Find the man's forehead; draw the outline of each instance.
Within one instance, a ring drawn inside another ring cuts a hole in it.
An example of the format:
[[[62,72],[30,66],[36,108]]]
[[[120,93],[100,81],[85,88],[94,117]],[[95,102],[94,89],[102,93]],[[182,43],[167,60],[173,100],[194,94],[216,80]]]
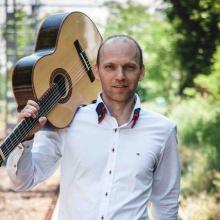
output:
[[[107,40],[104,44],[101,49],[112,48],[112,47],[116,50],[114,51],[117,51],[117,48],[114,48],[117,44],[117,46],[126,47],[135,47],[137,49],[136,45],[135,44],[131,39],[127,38],[119,37],[115,37],[117,38],[114,38]]]
[[[103,46],[106,45],[113,43],[126,43],[134,45],[136,44],[133,42],[134,41],[126,37],[120,36],[117,37],[111,38],[106,41]]]
[[[125,38],[119,38],[119,37],[117,38],[109,39],[109,40],[105,42],[101,49],[100,53],[101,57],[103,56],[107,57],[106,56],[110,54],[115,54],[126,55],[132,57],[136,59],[138,56],[138,49],[134,42],[132,40]]]

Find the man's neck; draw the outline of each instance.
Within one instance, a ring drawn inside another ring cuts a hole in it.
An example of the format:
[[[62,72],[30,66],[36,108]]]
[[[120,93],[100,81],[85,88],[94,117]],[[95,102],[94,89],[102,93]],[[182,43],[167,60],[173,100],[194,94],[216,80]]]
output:
[[[134,107],[135,101],[135,97],[134,97],[126,102],[118,102],[113,100],[109,100],[106,98],[102,96],[104,102],[110,112],[111,115],[115,118],[116,118],[118,125],[121,125],[128,122],[129,119],[132,111]]]

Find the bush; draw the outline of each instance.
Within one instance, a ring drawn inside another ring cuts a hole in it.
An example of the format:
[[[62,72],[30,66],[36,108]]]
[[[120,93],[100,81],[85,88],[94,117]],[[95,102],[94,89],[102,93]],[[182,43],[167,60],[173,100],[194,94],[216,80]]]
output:
[[[211,102],[201,97],[197,97],[193,99],[183,100],[171,110],[170,115],[173,119],[177,122],[179,130],[181,143],[185,145],[196,146],[201,148],[202,147],[206,149],[214,147],[220,156],[220,134],[219,136],[220,128],[220,104]]]
[[[214,192],[218,191],[219,187],[215,180],[215,172],[220,172],[220,164],[219,160],[220,156],[220,105],[198,96],[192,99],[182,100],[170,110],[169,117],[173,118],[176,122],[178,126],[178,131],[180,143],[180,152],[182,164],[182,191],[184,196],[188,196],[190,194],[196,194],[203,191]]]

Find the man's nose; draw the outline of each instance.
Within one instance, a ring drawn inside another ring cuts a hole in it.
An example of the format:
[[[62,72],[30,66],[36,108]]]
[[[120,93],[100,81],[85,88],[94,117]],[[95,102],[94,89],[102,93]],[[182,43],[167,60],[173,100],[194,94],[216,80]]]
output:
[[[116,76],[117,79],[121,80],[125,78],[123,67],[118,67],[117,71]]]

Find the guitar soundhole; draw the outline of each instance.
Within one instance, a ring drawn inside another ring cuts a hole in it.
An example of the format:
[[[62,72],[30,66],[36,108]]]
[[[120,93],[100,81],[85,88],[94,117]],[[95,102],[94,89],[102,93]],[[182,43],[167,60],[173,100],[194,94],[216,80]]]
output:
[[[69,75],[64,69],[58,68],[52,74],[50,80],[50,86],[52,86],[54,84],[58,84],[59,86],[59,91],[61,95],[61,99],[60,99],[59,103],[66,103],[69,99],[71,97],[72,89],[72,84],[71,79]]]

